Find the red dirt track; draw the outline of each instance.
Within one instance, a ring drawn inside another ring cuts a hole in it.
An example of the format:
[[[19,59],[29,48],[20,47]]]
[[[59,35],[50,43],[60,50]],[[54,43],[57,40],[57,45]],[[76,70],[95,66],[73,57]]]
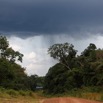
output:
[[[83,99],[78,98],[74,98],[68,97],[70,98],[64,97],[66,98],[59,97],[61,98],[56,98],[46,99],[42,100],[42,102],[40,103],[103,103],[103,102],[94,101]]]

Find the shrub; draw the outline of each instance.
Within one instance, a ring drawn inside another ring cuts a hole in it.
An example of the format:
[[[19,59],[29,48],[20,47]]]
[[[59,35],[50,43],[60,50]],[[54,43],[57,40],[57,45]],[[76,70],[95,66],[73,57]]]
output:
[[[18,96],[18,92],[12,89],[8,90],[5,92],[11,96],[16,97],[14,96]]]

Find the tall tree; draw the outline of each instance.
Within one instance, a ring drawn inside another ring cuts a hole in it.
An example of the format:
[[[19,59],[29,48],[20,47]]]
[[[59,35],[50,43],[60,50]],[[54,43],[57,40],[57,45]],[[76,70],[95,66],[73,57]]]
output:
[[[22,55],[20,52],[16,51],[11,48],[9,48],[9,42],[8,42],[6,37],[4,36],[0,36],[0,54],[1,58],[4,58],[10,60],[11,62],[15,62],[17,60],[21,62],[22,62],[23,53]]]
[[[0,36],[0,55],[3,59],[4,55],[4,53],[8,47],[9,45],[9,44],[6,37],[4,36]]]
[[[19,65],[14,62],[17,61],[17,60],[21,62],[22,62],[22,60],[23,54],[22,54],[18,51],[16,51],[9,47],[9,43],[6,37],[4,36],[0,36],[0,86],[4,86],[2,87],[6,88],[19,89],[23,89],[24,88],[26,83],[25,82],[25,78],[26,80],[27,76],[24,71],[25,69],[23,68]]]
[[[77,51],[75,50],[73,45],[68,43],[63,43],[65,44],[55,44],[51,46],[48,50],[48,52],[50,55],[52,57],[57,60],[63,65],[70,70],[71,70],[70,63],[72,59],[76,56]]]
[[[15,51],[11,48],[7,48],[4,54],[6,58],[12,62],[15,62],[17,60],[21,62],[22,62],[22,60],[23,54],[19,53],[21,52]]]
[[[94,51],[98,48],[94,45],[96,44],[90,43],[88,47],[82,52],[82,55],[87,57],[88,56],[89,56],[94,53],[92,52]]]

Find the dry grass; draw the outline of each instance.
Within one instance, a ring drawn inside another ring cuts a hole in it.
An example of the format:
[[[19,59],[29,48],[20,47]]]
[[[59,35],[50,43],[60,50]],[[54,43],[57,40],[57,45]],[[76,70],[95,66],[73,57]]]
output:
[[[101,100],[102,96],[102,94],[98,93],[85,93],[82,95],[83,97],[84,98],[92,100]]]
[[[16,98],[0,98],[0,103],[39,103],[41,99],[37,99],[30,97],[18,97]]]
[[[8,90],[2,89],[4,90],[0,90],[0,103],[40,103],[41,100],[45,98],[42,96],[42,91],[38,92],[26,91],[22,91]]]

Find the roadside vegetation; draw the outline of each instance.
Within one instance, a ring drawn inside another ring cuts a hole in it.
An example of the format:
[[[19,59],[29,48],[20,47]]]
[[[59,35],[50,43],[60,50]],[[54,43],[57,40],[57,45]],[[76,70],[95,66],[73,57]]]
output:
[[[17,90],[19,91],[11,89],[6,89],[1,87],[0,90],[0,103],[38,103],[44,98],[42,94],[42,91],[34,91],[36,92],[31,91],[27,90],[29,91],[25,90],[27,91],[23,90]]]
[[[55,44],[51,46],[48,50],[48,52],[52,58],[58,60],[58,63],[51,67],[45,77],[44,90],[45,93],[48,94],[54,95],[61,96],[66,94],[67,95],[73,96],[80,97],[97,100],[103,100],[103,49],[97,48],[95,44],[91,43],[89,45],[80,55],[77,55],[77,50],[75,50],[73,45],[68,43],[63,43],[65,44]]]
[[[76,89],[76,88],[72,90],[65,94],[66,97],[66,95],[69,96],[67,95],[74,97],[83,98],[91,100],[103,101],[103,92],[102,88],[96,87],[84,87],[80,89]]]
[[[71,96],[89,99],[103,101],[103,49],[99,48],[97,48],[95,44],[91,43],[89,45],[80,55],[77,55],[77,50],[75,50],[73,45],[68,43],[60,44],[55,44],[51,46],[48,50],[48,53],[50,56],[58,61],[58,63],[51,67],[50,68],[47,73],[45,77],[38,77],[40,76],[33,74],[35,75],[28,76],[25,72],[25,68],[18,64],[17,62],[22,62],[23,58],[23,54],[18,51],[13,50],[10,46],[9,48],[9,42],[5,36],[0,36],[0,102],[3,103],[9,103],[4,101],[7,101],[5,100],[15,103],[17,102],[22,103],[31,103],[35,101],[35,103],[38,103],[41,99],[45,97],[64,96]],[[42,90],[38,92],[37,88],[38,89],[42,89]]]
[[[28,76],[25,72],[25,68],[18,64],[16,63],[18,62],[22,62],[23,58],[23,54],[22,54],[18,51],[13,50],[10,46],[9,48],[9,42],[5,36],[0,36],[0,87],[2,87],[6,89],[22,90],[26,90],[35,91],[37,86],[43,86],[43,77],[40,77],[34,74],[35,75]]]
[[[8,103],[10,100],[10,103],[13,102],[11,103],[16,103],[16,101],[19,101],[19,103],[26,103],[26,101],[28,101],[27,103],[33,103],[30,101],[35,101],[35,103],[40,99],[39,96],[40,95],[36,92],[37,93],[33,93],[36,91],[36,87],[43,87],[43,85],[44,77],[40,77],[34,74],[35,75],[28,76],[25,72],[25,68],[18,64],[18,62],[22,62],[23,60],[23,54],[18,51],[13,50],[13,48],[9,46],[9,42],[5,36],[0,36],[0,103]]]

